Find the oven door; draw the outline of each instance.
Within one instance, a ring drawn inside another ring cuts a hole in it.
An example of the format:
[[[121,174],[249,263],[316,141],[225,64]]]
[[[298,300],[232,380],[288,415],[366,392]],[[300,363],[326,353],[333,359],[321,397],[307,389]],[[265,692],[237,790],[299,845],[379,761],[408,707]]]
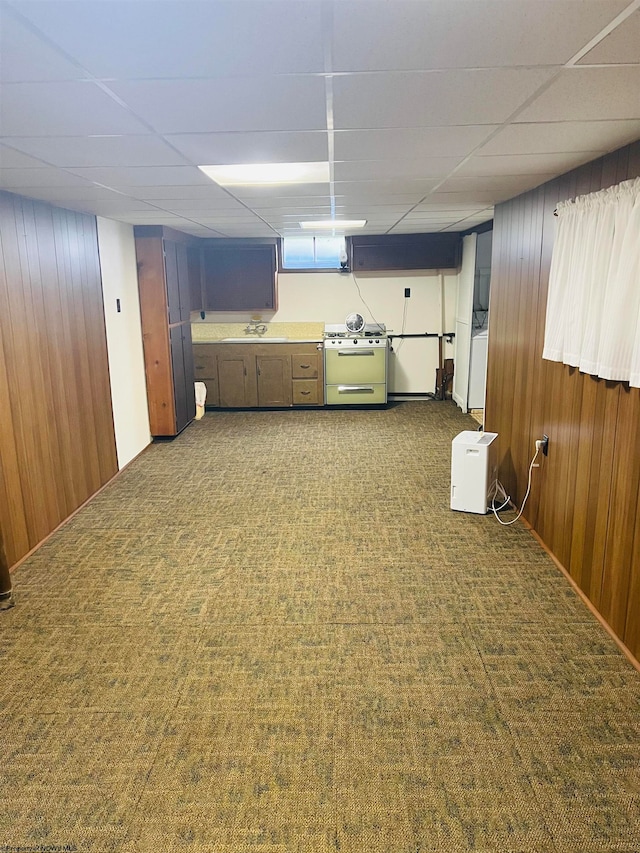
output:
[[[386,388],[386,383],[368,383],[364,384],[326,385],[326,405],[361,405],[384,404],[387,402]]]
[[[367,384],[386,383],[386,347],[362,347],[352,345],[345,349],[332,348],[325,348],[325,381],[326,385]]]

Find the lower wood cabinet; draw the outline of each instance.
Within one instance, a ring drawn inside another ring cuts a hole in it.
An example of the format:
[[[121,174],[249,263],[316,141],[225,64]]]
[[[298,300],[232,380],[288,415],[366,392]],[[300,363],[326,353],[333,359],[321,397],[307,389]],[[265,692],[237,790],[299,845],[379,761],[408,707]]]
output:
[[[257,404],[255,381],[255,367],[250,356],[239,353],[231,354],[220,353],[217,358],[218,378],[218,394],[219,400],[218,405],[231,408],[240,407],[251,407]]]
[[[322,361],[322,353],[316,342],[271,344],[255,342],[245,344],[199,343],[193,344],[195,380],[204,382],[207,388],[206,405],[210,407],[236,408],[308,406],[321,406],[324,401]]]

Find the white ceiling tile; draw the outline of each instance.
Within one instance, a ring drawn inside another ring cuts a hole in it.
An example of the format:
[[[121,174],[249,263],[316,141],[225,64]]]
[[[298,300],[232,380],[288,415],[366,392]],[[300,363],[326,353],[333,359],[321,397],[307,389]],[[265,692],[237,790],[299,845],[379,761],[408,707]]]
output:
[[[424,73],[392,73],[338,76],[333,80],[335,128],[342,129],[463,125],[498,124],[503,122],[544,84],[552,77],[556,68],[529,68],[437,71]]]
[[[432,207],[440,205],[444,208],[453,208],[457,205],[467,206],[471,204],[475,204],[479,206],[483,206],[495,203],[495,197],[497,193],[491,190],[472,189],[463,187],[456,190],[439,190],[430,194],[425,198],[424,203],[425,207],[430,206]],[[505,198],[503,188],[499,193],[501,200]],[[469,179],[461,179],[463,182]]]
[[[117,187],[120,191],[138,198],[148,200],[160,199],[169,200],[173,199],[180,200],[202,199],[207,200],[214,200],[221,205],[238,203],[227,192],[209,180],[204,185],[176,185],[134,186],[124,185]]]
[[[90,202],[95,200],[120,198],[120,194],[107,188],[99,187],[80,181],[80,184],[76,186],[37,187],[29,188],[29,191],[24,193],[30,197],[36,197],[53,203],[57,203],[64,207],[68,207],[71,202],[78,201],[85,201]]]
[[[0,145],[0,168],[8,169],[9,168],[46,168],[49,164],[29,156],[23,153],[5,145]],[[13,146],[13,139],[11,142]]]
[[[333,57],[335,70],[372,71],[394,69],[461,68],[564,64],[627,5],[628,0],[573,2],[566,0],[533,3],[529,0],[455,0],[424,0],[420,2],[371,0],[366,3],[343,0],[334,6],[334,22]]]
[[[0,128],[3,137],[87,135],[94,134],[127,134],[146,133],[147,129],[130,113],[95,84],[87,82],[6,83],[0,86]]]
[[[363,181],[335,181],[335,197],[346,195],[359,197],[361,193],[370,197],[375,195],[379,198],[386,198],[397,195],[413,195],[416,201],[420,201],[424,195],[433,189],[437,184],[437,180],[420,180],[399,179],[395,180]]]
[[[336,162],[334,172],[336,181],[369,181],[402,179],[421,180],[427,178],[434,178],[441,179],[445,177],[459,165],[461,161],[459,157],[426,157],[419,160],[408,160],[400,158],[391,160],[368,160]]]
[[[10,6],[2,5],[0,9],[0,82],[25,82],[74,80],[86,76],[78,66],[66,59],[62,53],[15,17],[15,13]]]
[[[640,119],[640,65],[633,66],[590,68],[576,67],[564,70],[552,84],[522,112],[517,117],[516,122],[581,121],[616,119]]]
[[[373,182],[369,184],[361,182],[347,193],[335,193],[336,204],[362,205],[373,206],[388,204],[402,206],[411,206],[421,201],[425,194],[424,190],[419,190],[413,193],[409,192],[398,194],[390,192],[388,193],[378,187]]]
[[[140,213],[146,212],[151,216],[155,217],[159,215],[163,215],[163,211],[142,201],[122,197],[122,199],[108,199],[97,201],[76,201],[74,204],[75,209],[84,209],[89,212],[108,217],[116,215],[127,215],[133,212]]]
[[[498,125],[462,126],[445,127],[395,128],[360,130],[337,130],[334,135],[334,145],[335,159],[339,161],[396,159],[401,160],[416,160],[420,158],[446,156],[451,157],[467,155],[497,129]]]
[[[148,167],[136,167],[74,168],[73,173],[87,180],[102,184],[119,189],[123,187],[170,185],[186,186],[193,185],[205,186],[211,182],[200,170],[192,166],[150,166]]]
[[[167,206],[167,210],[180,214],[185,218],[208,222],[215,220],[232,222],[238,225],[244,222],[253,222],[258,216],[250,210],[241,208],[237,210],[184,210],[174,211],[172,207]]]
[[[262,210],[263,208],[272,209],[276,208],[285,211],[290,209],[292,205],[318,208],[329,205],[331,201],[327,187],[324,193],[311,196],[297,196],[293,198],[289,197],[272,196],[252,197],[250,200],[251,207],[256,210]]]
[[[578,65],[593,64],[617,64],[626,63],[637,64],[640,60],[640,10],[637,10],[601,41],[579,61]]]
[[[558,74],[558,69],[627,6],[630,0],[366,0],[241,0],[86,3],[79,0],[1,1],[0,73],[5,79],[0,127],[0,159],[11,191],[128,222],[165,224],[191,234],[238,237],[300,234],[300,220],[328,217],[368,219],[365,234],[457,230],[491,218],[493,206],[597,154],[611,150],[640,137],[640,114],[628,114],[640,87],[635,69],[578,67]],[[332,184],[220,188],[194,167],[198,163],[327,160],[333,143]],[[585,57],[585,62],[632,63],[638,12]],[[327,28],[333,17],[334,43],[321,44]],[[101,80],[78,82],[87,74],[97,74]],[[334,70],[330,85],[320,72]],[[519,123],[499,128],[515,114]]]
[[[547,175],[551,172],[558,174],[568,171],[597,156],[598,152],[578,152],[576,153],[497,155],[471,157],[456,171],[456,177],[509,176],[525,174],[530,175],[540,174]]]
[[[287,207],[285,213],[283,208],[262,208],[258,210],[260,216],[268,220],[296,220],[304,218],[317,218],[325,215],[328,216],[332,210],[328,204],[324,206],[312,207]]]
[[[499,176],[489,177],[459,177],[455,176],[446,180],[439,189],[445,192],[455,191],[466,194],[470,197],[474,197],[479,193],[485,193],[490,197],[486,200],[492,202],[501,201],[535,187],[552,179],[555,174],[537,174],[535,175]]]
[[[135,113],[147,122],[159,133],[209,133],[226,131],[326,130],[325,86],[323,78],[312,76],[287,76],[275,77],[261,76],[257,77],[234,77],[206,80],[201,79],[113,82],[108,85]]]
[[[11,188],[13,192],[19,192],[21,188],[36,187],[66,187],[83,186],[86,182],[77,176],[61,170],[50,168],[41,168],[27,169],[18,168],[14,169],[0,169],[0,187]]]
[[[199,165],[215,165],[245,163],[307,162],[319,162],[328,160],[328,139],[326,131],[294,131],[280,132],[276,132],[188,134],[166,135],[166,140],[193,163]]]
[[[82,0],[55,2],[20,4],[25,14],[53,40],[94,74],[101,77],[191,77],[251,73],[282,73],[318,71],[323,70],[323,52],[321,39],[321,6],[316,3],[238,0],[195,2],[88,2]]]
[[[225,196],[213,196],[208,198],[178,199],[165,198],[161,199],[146,199],[159,207],[166,207],[174,211],[195,212],[210,211],[214,211],[222,213],[229,211],[241,211],[245,209],[243,205],[235,199]]]
[[[61,137],[16,137],[11,139],[11,145],[24,152],[46,160],[51,164],[62,167],[114,167],[192,165],[158,136],[148,135]]]
[[[504,127],[499,133],[480,149],[478,153],[482,155],[541,154],[564,152],[605,152],[624,145],[640,137],[640,119],[624,121],[609,121],[571,122],[567,121],[553,122],[512,124]]]

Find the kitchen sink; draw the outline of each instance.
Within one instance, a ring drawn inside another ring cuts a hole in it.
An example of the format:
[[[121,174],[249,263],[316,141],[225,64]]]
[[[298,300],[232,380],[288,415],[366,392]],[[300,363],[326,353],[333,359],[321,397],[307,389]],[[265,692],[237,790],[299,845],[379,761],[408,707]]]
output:
[[[278,343],[287,342],[289,338],[283,337],[271,337],[261,338],[246,336],[244,337],[233,337],[225,338],[220,342],[237,343]]]

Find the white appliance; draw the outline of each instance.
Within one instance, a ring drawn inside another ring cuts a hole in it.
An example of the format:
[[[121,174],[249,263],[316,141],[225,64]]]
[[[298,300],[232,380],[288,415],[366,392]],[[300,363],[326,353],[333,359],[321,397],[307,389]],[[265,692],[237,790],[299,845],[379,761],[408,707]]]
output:
[[[451,509],[455,510],[480,514],[486,514],[488,506],[490,459],[490,448],[498,434],[489,432],[463,431],[452,440],[451,477]]]
[[[487,354],[488,330],[485,329],[474,334],[471,339],[471,349],[470,358],[468,399],[467,404],[469,409],[484,409],[485,403],[485,394],[487,363]]]

